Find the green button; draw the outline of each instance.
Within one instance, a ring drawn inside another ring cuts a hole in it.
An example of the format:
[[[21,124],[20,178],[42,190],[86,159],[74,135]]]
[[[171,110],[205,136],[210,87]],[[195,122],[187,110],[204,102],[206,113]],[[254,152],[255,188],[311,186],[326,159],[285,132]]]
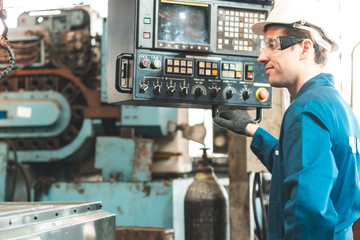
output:
[[[145,17],[144,16],[143,22],[144,20],[144,24],[151,24],[151,18]]]
[[[253,71],[254,66],[252,65],[248,65],[248,71]]]

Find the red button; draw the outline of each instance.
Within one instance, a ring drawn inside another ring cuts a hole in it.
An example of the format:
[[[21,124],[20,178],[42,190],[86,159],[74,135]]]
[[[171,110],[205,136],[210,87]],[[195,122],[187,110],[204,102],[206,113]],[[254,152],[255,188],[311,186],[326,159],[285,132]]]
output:
[[[265,89],[264,89],[260,91],[259,95],[262,100],[267,99],[268,99],[269,95],[269,92]]]
[[[144,32],[143,34],[143,38],[150,39],[150,33],[148,32]]]

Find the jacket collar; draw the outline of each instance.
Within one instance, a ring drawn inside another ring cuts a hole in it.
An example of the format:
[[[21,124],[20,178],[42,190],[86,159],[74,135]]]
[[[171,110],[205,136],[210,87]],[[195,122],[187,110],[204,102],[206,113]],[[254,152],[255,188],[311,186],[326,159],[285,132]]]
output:
[[[330,86],[334,87],[334,82],[333,75],[329,73],[320,73],[306,82],[300,89],[295,98],[295,99],[302,95],[310,89],[315,87],[322,86]]]

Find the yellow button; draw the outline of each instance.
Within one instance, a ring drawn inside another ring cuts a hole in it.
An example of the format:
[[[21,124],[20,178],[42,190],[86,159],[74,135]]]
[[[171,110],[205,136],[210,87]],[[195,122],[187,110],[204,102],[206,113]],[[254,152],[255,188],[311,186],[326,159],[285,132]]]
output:
[[[218,70],[212,70],[212,76],[217,76],[218,74]]]
[[[241,78],[242,74],[242,72],[240,71],[236,71],[236,78]]]

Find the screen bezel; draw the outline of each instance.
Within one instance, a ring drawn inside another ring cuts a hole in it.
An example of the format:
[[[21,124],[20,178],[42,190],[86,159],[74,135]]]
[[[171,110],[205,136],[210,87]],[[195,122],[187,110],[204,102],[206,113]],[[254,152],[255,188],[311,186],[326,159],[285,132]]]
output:
[[[211,50],[210,48],[212,40],[211,27],[211,4],[203,3],[188,1],[166,0],[157,0],[156,2],[155,17],[154,15],[155,20],[154,29],[155,27],[154,38],[154,43],[153,47],[156,49],[170,49],[174,51],[178,50],[179,51],[189,51],[210,52]],[[167,42],[158,39],[159,29],[159,17],[160,4],[162,3],[177,4],[187,6],[197,6],[207,8],[208,16],[207,22],[208,30],[208,43],[198,43],[194,42],[194,43],[189,42],[184,44],[176,42],[168,42],[174,44],[179,44],[179,48],[170,47],[165,45],[163,46],[159,46],[160,41],[161,42]]]

